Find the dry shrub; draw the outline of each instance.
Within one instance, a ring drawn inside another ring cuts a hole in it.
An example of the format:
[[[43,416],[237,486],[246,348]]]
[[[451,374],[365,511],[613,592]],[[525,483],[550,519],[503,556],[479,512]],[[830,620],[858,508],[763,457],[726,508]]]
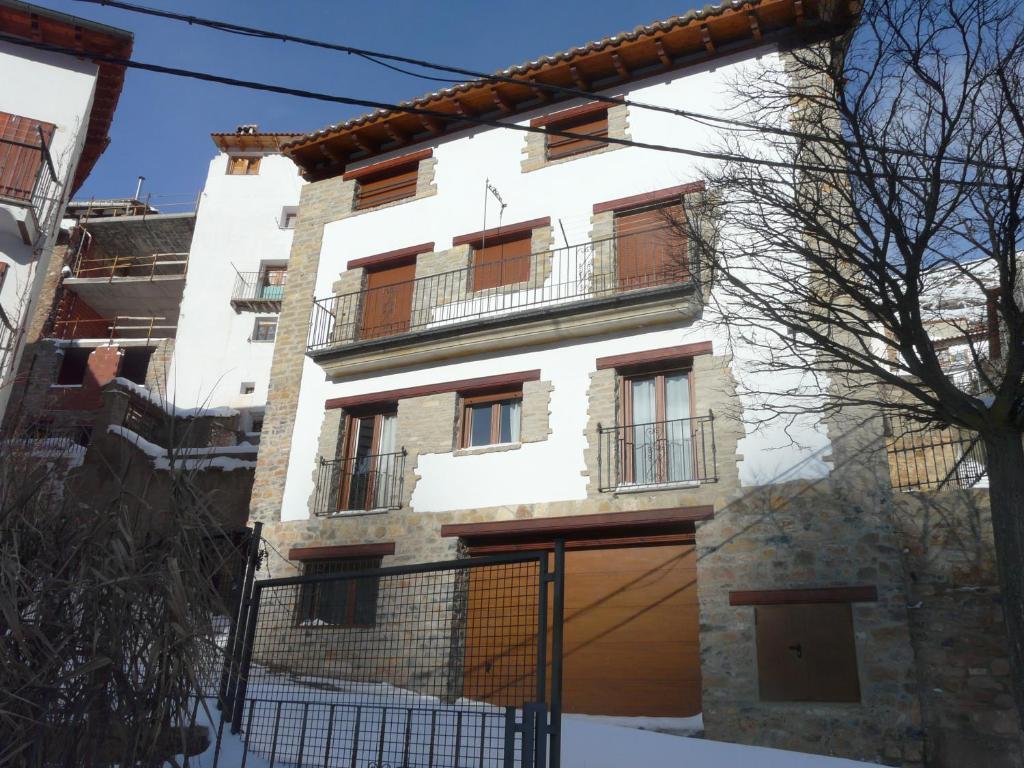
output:
[[[103,501],[75,496],[73,479],[66,486],[61,479],[70,459],[68,449],[31,449],[31,442],[6,439],[0,448],[0,766],[161,765],[173,754],[188,752],[188,727],[198,693],[213,693],[221,662],[215,634],[228,612],[221,576],[237,562],[238,544],[223,533],[211,506],[192,484],[193,473],[175,471],[163,512],[125,490]]]

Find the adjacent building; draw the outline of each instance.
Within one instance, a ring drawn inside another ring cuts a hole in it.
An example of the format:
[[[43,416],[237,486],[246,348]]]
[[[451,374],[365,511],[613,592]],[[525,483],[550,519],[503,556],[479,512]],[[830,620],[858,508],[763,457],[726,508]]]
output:
[[[132,51],[132,36],[129,32],[13,0],[1,0],[0,5],[0,32],[6,35],[73,49],[80,55],[56,54],[5,41],[0,43],[0,174],[0,419],[4,415],[11,392],[15,373],[19,368],[27,325],[39,296],[54,246],[58,240],[62,212],[71,195],[80,187],[109,142],[108,133],[122,87],[124,67],[90,60],[90,54],[127,58]]]

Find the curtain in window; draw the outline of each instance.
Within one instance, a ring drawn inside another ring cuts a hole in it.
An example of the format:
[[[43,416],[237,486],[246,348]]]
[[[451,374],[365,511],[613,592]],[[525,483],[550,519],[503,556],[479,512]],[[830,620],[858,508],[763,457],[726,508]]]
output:
[[[665,375],[665,397],[666,423],[665,427],[667,476],[667,482],[679,482],[688,481],[694,478],[690,417],[689,375],[682,373]]]
[[[397,414],[383,415],[381,420],[376,472],[376,481],[374,491],[374,508],[379,509],[394,506],[399,481],[397,456],[395,455],[396,443]]]
[[[501,426],[502,437],[508,434],[508,442],[512,443],[516,443],[520,441],[521,401],[513,401],[502,406],[502,419],[508,414],[508,427],[507,431],[504,422]]]
[[[655,384],[654,378],[631,380],[632,423],[632,437],[633,483],[638,484],[648,484],[656,482],[657,460],[657,438]]]

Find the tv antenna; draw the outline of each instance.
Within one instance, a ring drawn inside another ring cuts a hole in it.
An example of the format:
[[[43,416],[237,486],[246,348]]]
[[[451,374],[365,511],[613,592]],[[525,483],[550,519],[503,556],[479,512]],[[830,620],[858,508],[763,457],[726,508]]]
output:
[[[488,197],[492,195],[497,201],[500,206],[499,213],[499,221],[497,229],[499,234],[502,224],[503,212],[507,206],[496,187],[491,183],[487,177],[485,184],[483,214],[483,221],[481,247],[484,247],[486,243],[486,233]]]

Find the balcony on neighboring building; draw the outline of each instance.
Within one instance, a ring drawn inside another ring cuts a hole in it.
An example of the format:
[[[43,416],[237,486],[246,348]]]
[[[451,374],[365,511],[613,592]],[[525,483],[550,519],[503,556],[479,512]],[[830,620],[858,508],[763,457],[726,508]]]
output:
[[[237,272],[231,299],[232,307],[237,311],[268,312],[280,312],[287,278],[287,268],[283,266],[269,266],[257,272]]]
[[[902,492],[965,489],[987,486],[986,446],[978,434],[952,426],[932,426],[912,422],[904,418],[892,416],[886,418],[886,446],[892,487]]]
[[[150,315],[116,315],[110,318],[77,316],[60,318],[53,321],[49,335],[53,338],[65,340],[80,340],[84,339],[113,341],[122,340],[154,340],[174,337],[176,332],[176,317],[172,318]]]
[[[707,416],[605,427],[598,425],[598,455],[600,492],[621,492],[656,490],[686,487],[717,481],[717,457],[714,428],[714,415],[710,411]]]
[[[614,237],[563,248],[480,261],[467,256],[466,267],[413,277],[412,265],[394,280],[366,280],[361,289],[316,300],[311,315],[307,351],[330,374],[344,370],[352,372],[380,370],[398,358],[409,364],[518,346],[527,343],[545,343],[604,332],[653,327],[697,315],[696,268],[686,247],[670,248],[664,236]],[[459,345],[441,342],[454,336],[459,336]]]
[[[6,208],[10,215],[2,217],[3,222],[10,222],[16,234],[27,244],[31,244],[48,231],[57,210],[62,192],[62,187],[49,151],[47,132],[38,125],[35,132],[0,130],[0,207]],[[13,117],[0,112],[0,120]],[[52,126],[48,132],[52,136]],[[10,125],[0,127],[9,129]]]
[[[403,504],[403,490],[406,452],[404,448],[397,452],[357,456],[350,458],[331,460],[320,458],[317,473],[313,512],[320,516],[331,516],[400,509]]]

